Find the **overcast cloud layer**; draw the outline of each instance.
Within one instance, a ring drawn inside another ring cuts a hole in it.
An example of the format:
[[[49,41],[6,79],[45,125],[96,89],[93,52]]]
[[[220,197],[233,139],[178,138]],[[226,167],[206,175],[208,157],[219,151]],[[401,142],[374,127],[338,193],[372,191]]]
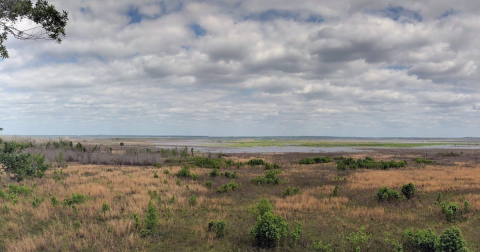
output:
[[[351,0],[323,1],[319,0],[235,1],[188,1],[108,0],[96,1],[71,0],[50,2],[70,13],[66,37],[61,45],[50,42],[26,42],[9,39],[6,45],[11,57],[0,62],[0,126],[4,128],[3,134],[50,134],[55,135],[78,134],[200,135],[220,136],[229,135],[297,135],[439,137],[480,136],[480,70],[480,1],[444,0],[409,1]]]

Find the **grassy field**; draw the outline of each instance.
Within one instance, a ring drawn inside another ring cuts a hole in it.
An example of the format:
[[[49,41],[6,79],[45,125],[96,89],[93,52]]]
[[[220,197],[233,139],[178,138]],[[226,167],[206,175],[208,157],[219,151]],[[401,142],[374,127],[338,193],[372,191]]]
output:
[[[0,181],[4,196],[0,198],[0,251],[265,251],[253,245],[249,233],[257,221],[256,204],[265,197],[273,206],[274,212],[285,219],[289,226],[289,234],[299,221],[302,225],[302,232],[299,239],[294,242],[283,241],[274,251],[328,251],[317,244],[330,245],[331,251],[354,251],[358,247],[363,251],[396,251],[392,244],[396,241],[401,242],[403,232],[408,228],[432,228],[437,234],[454,225],[460,228],[470,251],[480,251],[480,242],[478,238],[480,222],[480,165],[478,161],[480,151],[473,150],[457,155],[427,155],[436,162],[431,164],[416,163],[412,159],[426,156],[422,153],[397,153],[377,152],[367,154],[377,160],[408,161],[408,167],[388,170],[358,169],[337,170],[335,163],[299,165],[298,160],[313,154],[241,155],[231,155],[222,158],[224,163],[228,160],[245,163],[249,160],[255,158],[280,165],[280,185],[258,185],[251,182],[253,178],[264,175],[266,171],[264,165],[222,167],[219,172],[236,172],[238,178],[228,178],[221,174],[215,177],[210,176],[212,169],[198,167],[195,162],[189,162],[190,172],[199,177],[179,177],[175,175],[183,168],[182,158],[165,162],[164,167],[144,166],[83,165],[76,163],[69,163],[67,168],[50,170],[42,179],[29,179],[19,183],[14,182],[4,175]],[[413,182],[418,190],[416,196],[409,200],[402,198],[381,203],[377,197],[378,188],[386,186],[399,192],[403,184]],[[159,215],[158,225],[151,235],[141,236],[150,199]],[[460,209],[455,219],[448,222],[437,201],[439,192],[443,195],[442,200],[459,203]],[[208,222],[225,220],[224,236],[219,237],[208,229]],[[217,188],[232,181],[240,186],[221,194],[217,192]],[[293,188],[299,186],[300,193],[289,196],[283,196],[287,187]],[[356,159],[364,158],[366,154],[342,155]],[[337,196],[333,195],[334,187],[338,186]],[[465,200],[469,202],[468,210],[464,208]],[[333,158],[340,154],[327,154]],[[14,186],[24,186],[20,190]],[[211,180],[211,187],[206,185]]]

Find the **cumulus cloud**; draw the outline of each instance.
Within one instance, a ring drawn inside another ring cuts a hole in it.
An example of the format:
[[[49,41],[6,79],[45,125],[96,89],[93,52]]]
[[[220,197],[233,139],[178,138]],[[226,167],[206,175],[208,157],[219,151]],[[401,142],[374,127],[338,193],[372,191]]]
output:
[[[473,1],[432,0],[426,1],[343,0],[339,1],[304,0],[300,3],[284,0],[274,1],[156,1],[152,0],[90,1],[52,1],[58,8],[67,10],[70,14],[66,37],[61,45],[45,41],[27,42],[10,39],[6,44],[11,57],[0,62],[0,122],[5,134],[101,134],[284,135],[391,136],[480,136],[476,128],[480,121],[480,91],[478,87],[480,52],[476,43],[480,37],[480,3]]]

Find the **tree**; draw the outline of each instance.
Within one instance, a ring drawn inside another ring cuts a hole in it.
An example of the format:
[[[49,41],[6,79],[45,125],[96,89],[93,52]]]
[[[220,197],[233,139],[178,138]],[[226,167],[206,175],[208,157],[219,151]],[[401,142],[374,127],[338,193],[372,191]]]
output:
[[[3,166],[3,170],[7,173],[13,174],[17,181],[21,181],[26,177],[43,177],[45,172],[50,166],[49,164],[45,164],[45,156],[38,154],[37,155],[29,153],[24,152],[25,149],[32,146],[30,142],[30,144],[19,143],[14,141],[3,142],[3,145],[0,149],[0,165]]]
[[[3,43],[7,40],[8,35],[12,35],[14,38],[22,40],[52,40],[58,43],[61,43],[61,37],[65,35],[65,29],[68,19],[68,12],[64,11],[60,12],[55,9],[55,7],[44,0],[37,0],[34,6],[31,0],[2,0],[0,3],[0,57],[4,59],[9,57],[8,51]],[[26,19],[33,21],[36,26],[23,30],[17,26],[21,21]]]

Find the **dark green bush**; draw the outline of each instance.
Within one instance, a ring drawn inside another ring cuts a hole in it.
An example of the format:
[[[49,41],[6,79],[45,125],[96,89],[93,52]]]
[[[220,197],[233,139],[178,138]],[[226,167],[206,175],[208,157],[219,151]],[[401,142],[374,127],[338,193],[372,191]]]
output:
[[[401,191],[404,196],[408,199],[409,199],[413,198],[416,192],[415,185],[413,183],[410,183],[403,185]]]
[[[215,221],[211,220],[208,224],[208,231],[211,232],[215,232],[217,238],[220,238],[224,236],[225,232],[226,222],[223,220]]]
[[[228,183],[223,185],[216,190],[217,193],[224,193],[228,191],[228,190],[232,190],[233,191],[240,186],[240,185],[232,181]]]
[[[272,212],[273,214],[273,207],[268,200],[269,199],[264,198],[259,201],[259,202],[255,207],[254,209],[255,213],[261,216],[268,212]]]
[[[262,216],[258,217],[256,225],[251,229],[250,234],[252,238],[253,244],[262,248],[273,248],[279,245],[281,240],[287,237],[288,225],[286,221],[280,216],[275,215],[271,212],[267,212]]]
[[[279,169],[280,167],[281,166],[276,163],[268,164],[270,163],[265,163],[265,169],[269,170],[270,169]]]
[[[28,148],[34,146],[30,143],[26,144],[13,141],[7,141],[3,143],[2,148],[0,148],[0,165],[3,166],[3,170],[7,173],[13,174],[16,180],[20,181],[27,177],[37,177],[41,178],[46,173],[44,172],[52,166],[49,164],[45,164],[45,156],[40,154],[25,153],[24,151]]]
[[[265,165],[265,162],[261,159],[252,159],[247,162],[247,163],[249,166],[264,165]]]
[[[411,228],[405,231],[402,235],[402,244],[405,252],[415,252],[419,251],[424,252],[436,252],[436,246],[438,238],[434,230],[430,229],[422,230],[415,230]]]
[[[289,196],[296,195],[294,194],[298,194],[300,193],[300,189],[297,185],[297,187],[290,188],[292,187],[288,186],[283,193],[283,195],[284,197]]]
[[[383,187],[381,188],[380,188],[377,194],[379,200],[382,201],[388,200],[399,199],[400,197],[397,191],[389,189],[388,187]]]
[[[154,204],[152,200],[150,200],[148,204],[147,213],[144,220],[143,224],[143,228],[140,232],[141,236],[145,237],[146,236],[153,234],[158,230],[159,220],[159,216],[158,211]]]
[[[449,221],[450,222],[455,220],[459,211],[459,205],[458,203],[450,202],[448,203],[444,201],[440,203],[440,205],[442,209],[442,213],[444,213],[446,217],[447,221]]]
[[[252,182],[258,184],[273,184],[275,185],[280,184],[281,180],[276,175],[280,174],[282,172],[279,170],[270,170],[266,172],[265,173],[265,177],[259,177],[252,179]]]
[[[460,229],[455,226],[452,226],[444,231],[440,236],[438,241],[437,250],[437,251],[446,252],[458,252],[463,251],[467,252],[469,250],[465,247],[466,243],[463,239]]]
[[[194,160],[195,167],[196,166],[203,168],[207,168],[220,169],[222,166],[222,159],[217,159],[206,157],[195,157]]]
[[[84,203],[88,200],[88,197],[80,193],[73,193],[70,198],[64,199],[64,201],[63,205],[66,206],[71,206],[75,204],[79,204]]]
[[[220,175],[219,169],[213,169],[209,174],[210,177],[216,177]]]
[[[312,158],[303,158],[305,159],[300,159],[298,163],[301,164],[314,164],[316,163],[314,159]]]
[[[416,158],[413,160],[417,163],[430,164],[436,163],[434,162],[436,161],[420,158]]]
[[[31,194],[31,188],[30,188],[25,185],[21,186],[19,186],[15,184],[9,184],[9,189],[8,193],[11,194],[20,195],[24,195],[26,196]]]
[[[185,166],[176,174],[176,176],[181,177],[191,177],[190,168],[191,167]]]
[[[235,172],[231,173],[227,171],[227,173],[226,171],[224,175],[227,179],[228,178],[234,179],[238,177],[238,174]]]
[[[209,190],[212,186],[212,181],[207,181],[206,184],[206,186]]]

